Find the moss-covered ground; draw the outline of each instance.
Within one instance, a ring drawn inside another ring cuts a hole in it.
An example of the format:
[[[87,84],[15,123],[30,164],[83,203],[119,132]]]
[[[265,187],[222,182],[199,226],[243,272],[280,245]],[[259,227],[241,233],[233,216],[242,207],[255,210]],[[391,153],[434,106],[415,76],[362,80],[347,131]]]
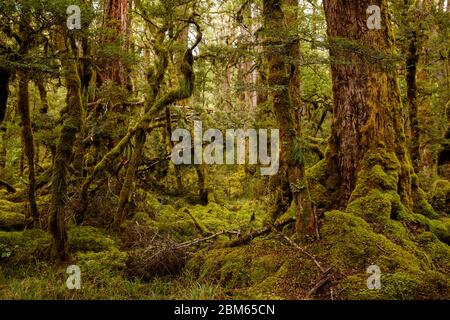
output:
[[[258,237],[246,245],[228,247],[223,245],[236,237],[236,233],[245,234],[261,228],[268,220],[267,203],[254,197],[236,196],[220,202],[220,196],[211,194],[209,204],[205,206],[191,203],[188,199],[173,197],[162,198],[157,194],[140,190],[140,204],[133,209],[120,232],[89,226],[75,226],[69,221],[68,235],[71,260],[61,265],[53,265],[47,260],[51,239],[47,232],[37,229],[31,229],[25,217],[25,204],[0,200],[0,298],[9,299],[280,299],[450,299],[450,219],[448,215],[448,181],[438,180],[430,192],[425,194],[427,206],[406,208],[397,193],[395,163],[374,164],[361,176],[347,208],[342,211],[325,211],[319,222],[320,239],[295,248],[287,239],[295,240],[291,224],[281,230]],[[209,237],[226,230],[234,231],[185,248],[179,261],[183,261],[181,269],[175,274],[140,277],[141,268],[130,274],[130,265],[144,264],[151,260],[133,261],[129,259],[150,259],[166,255],[159,246],[168,239],[168,247],[191,240]],[[332,192],[333,178],[321,176],[324,168],[322,161],[309,170],[312,197],[317,208],[327,208]],[[66,267],[72,264],[80,266],[82,281],[81,290],[68,290],[66,286]],[[370,290],[367,286],[367,268],[372,265],[379,266],[381,273],[381,290]],[[314,260],[327,270],[325,283],[316,287],[323,277],[323,273]],[[284,219],[294,214],[292,206],[280,219]]]

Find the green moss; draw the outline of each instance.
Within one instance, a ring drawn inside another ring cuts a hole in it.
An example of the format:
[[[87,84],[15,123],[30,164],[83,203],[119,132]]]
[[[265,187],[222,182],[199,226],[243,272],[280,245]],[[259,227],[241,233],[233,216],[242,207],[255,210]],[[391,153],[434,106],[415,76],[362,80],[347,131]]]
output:
[[[320,161],[315,165],[307,170],[308,185],[311,198],[317,208],[330,208],[333,204],[333,192],[334,192],[333,188],[336,184],[336,180],[331,177],[327,175],[326,161],[325,159]]]
[[[45,259],[47,256],[51,241],[49,234],[43,230],[35,229],[31,229],[33,230],[17,231],[10,232],[0,231],[0,247],[1,253],[7,253],[0,260],[0,262],[15,264],[24,264],[38,260]]]
[[[390,169],[384,169],[379,165],[375,165],[375,166],[367,168],[369,169],[364,168],[358,172],[357,182],[350,201],[360,197],[364,196],[373,190],[386,191],[397,191],[397,185],[399,177],[397,171]]]
[[[362,219],[346,212],[334,211],[326,213],[322,230],[322,235],[329,247],[329,262],[338,270],[342,271],[352,268],[363,270],[371,264],[375,264],[388,270],[395,271],[399,269],[404,269],[416,271],[423,267],[423,263],[419,260],[410,252],[398,245],[394,243],[381,234],[375,233],[370,225]]]
[[[401,272],[393,273],[384,273],[382,268],[381,280],[381,288],[378,290],[372,290],[368,289],[366,283],[368,274],[362,273],[345,277],[339,284],[338,288],[342,299],[371,299],[394,300],[431,299],[448,299],[449,295],[448,287],[450,283],[448,278],[439,273],[431,271],[414,273]]]
[[[22,230],[27,222],[31,222],[25,218],[25,215],[19,213],[9,212],[0,211],[0,230],[4,230],[8,231],[11,230]]]
[[[450,215],[450,182],[447,180],[437,180],[434,184],[432,193],[430,199],[430,203],[434,209],[441,215],[445,214]]]
[[[106,251],[111,249],[115,247],[115,242],[101,230],[93,227],[87,226],[81,226],[77,227],[73,227],[69,228],[68,232],[69,246],[71,252],[95,252]]]
[[[198,274],[201,281],[208,280],[216,281],[229,288],[244,288],[251,287],[265,281],[267,278],[276,274],[286,259],[286,257],[282,258],[280,247],[280,243],[269,241],[260,241],[256,240],[248,246],[232,248],[220,248],[208,250],[203,250],[196,254],[188,261],[187,268],[197,274]]]
[[[353,201],[349,204],[347,208],[347,212],[355,215],[360,217],[369,222],[375,222],[384,224],[390,219],[392,210],[392,205],[389,197],[385,194],[377,190],[372,190],[368,195],[357,199]]]
[[[431,232],[432,232],[442,241],[448,244],[450,244],[450,218],[443,218],[439,220],[429,220],[429,224]]]
[[[431,260],[432,264],[442,270],[450,270],[450,247],[439,240],[434,233],[428,232],[423,232],[417,239],[418,243],[422,249],[426,252],[428,256]]]
[[[16,203],[1,199],[0,200],[0,211],[3,211],[17,213],[22,213],[22,215],[25,211],[25,204],[23,203]]]
[[[412,219],[410,223],[416,224],[418,228],[419,228],[423,231],[429,231],[433,233],[442,241],[448,244],[450,243],[450,218],[430,219],[420,214],[413,214]]]
[[[439,217],[439,215],[430,204],[427,200],[427,196],[425,192],[420,188],[417,187],[414,193],[414,204],[413,208],[414,212],[419,213],[430,219],[435,219]]]
[[[148,224],[150,220],[150,218],[147,213],[143,212],[136,212],[132,218],[132,221],[142,225]]]
[[[120,277],[122,271],[125,267],[125,262],[127,258],[127,254],[115,248],[110,250],[98,252],[79,252],[74,255],[77,265],[79,265],[85,280],[93,280],[98,285],[103,286],[103,285],[107,286],[111,277]]]
[[[160,208],[161,205],[156,197],[150,193],[147,192],[146,194],[146,198],[145,200],[147,204],[151,210],[156,211]]]
[[[438,240],[434,233],[429,232],[421,233],[414,242],[406,227],[400,221],[385,220],[381,230],[376,230],[377,224],[370,224],[361,218],[346,212],[334,211],[326,213],[322,230],[322,234],[326,251],[321,254],[322,259],[326,259],[331,266],[345,276],[337,282],[337,290],[340,291],[343,299],[418,299],[433,297],[440,298],[449,296],[448,288],[449,278],[445,273],[448,268],[450,253],[448,246]],[[383,273],[381,278],[382,286],[381,290],[371,290],[367,289],[366,281],[368,276],[365,272],[366,268],[373,264],[378,265]],[[439,220],[430,220],[422,215],[414,214],[413,218],[419,221],[421,225],[431,227]],[[381,208],[386,208],[382,204]]]

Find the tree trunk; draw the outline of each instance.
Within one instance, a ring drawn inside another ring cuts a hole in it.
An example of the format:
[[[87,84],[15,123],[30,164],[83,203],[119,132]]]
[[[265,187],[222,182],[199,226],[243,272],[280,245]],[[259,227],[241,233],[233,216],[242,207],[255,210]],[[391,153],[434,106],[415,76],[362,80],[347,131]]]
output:
[[[27,158],[28,170],[28,199],[30,207],[30,214],[33,219],[34,224],[37,226],[39,223],[39,214],[36,202],[35,193],[36,188],[35,167],[34,157],[35,153],[34,148],[34,140],[31,126],[31,122],[29,104],[29,97],[28,86],[29,80],[26,74],[21,72],[19,76],[18,97],[18,108],[21,118],[22,138],[24,153]]]
[[[330,39],[330,49],[334,102],[334,116],[327,160],[328,170],[333,171],[339,178],[335,187],[340,191],[335,208],[345,208],[352,194],[357,197],[370,187],[369,183],[378,184],[370,176],[371,168],[378,164],[385,172],[396,172],[395,186],[390,186],[399,194],[404,205],[410,209],[412,205],[412,179],[413,171],[407,150],[403,115],[395,65],[389,62],[389,58],[393,51],[393,42],[386,0],[341,1],[335,0],[326,0],[324,4],[327,23],[327,32]],[[366,23],[368,16],[366,11],[370,5],[377,5],[381,10],[381,29],[369,30]],[[354,192],[357,183],[360,183],[358,192]],[[354,50],[361,47],[365,49]]]
[[[120,37],[124,37],[127,35],[128,23],[127,15],[128,7],[128,0],[107,0],[105,11],[105,20],[104,24],[113,34],[104,39],[104,44],[111,44],[116,43],[124,47],[125,40]],[[102,62],[102,69],[99,75],[100,84],[102,84],[106,81],[111,81],[121,86],[125,86],[127,83],[127,78],[124,64],[120,61],[114,61],[111,60]]]
[[[289,64],[287,60],[297,60],[299,56],[299,45],[298,40],[292,40],[288,35],[289,27],[295,24],[297,17],[295,12],[284,17],[281,0],[265,0],[263,11],[264,20],[266,53],[268,64],[268,77],[267,82],[270,88],[273,106],[280,132],[280,142],[281,146],[280,155],[280,191],[276,206],[277,210],[283,210],[279,214],[287,210],[292,198],[296,206],[296,215],[297,219],[296,228],[297,234],[303,238],[314,235],[315,230],[313,210],[308,188],[304,165],[304,149],[301,145],[300,116],[300,105],[298,69],[295,63]],[[298,6],[294,1],[285,1],[286,4]]]
[[[135,135],[135,147],[128,165],[126,173],[119,197],[119,201],[118,205],[114,219],[114,227],[118,230],[124,219],[124,213],[126,204],[129,202],[129,196],[132,189],[133,181],[135,176],[135,172],[141,158],[146,139],[146,133],[144,129],[139,129]]]
[[[66,100],[67,106],[67,112],[57,148],[52,177],[52,191],[51,208],[49,220],[49,228],[52,235],[51,258],[57,262],[66,260],[68,256],[67,231],[65,220],[65,204],[67,197],[67,176],[68,172],[67,168],[70,162],[72,155],[72,150],[76,136],[80,129],[82,120],[82,103],[80,89],[80,81],[75,63],[67,61],[65,61],[65,72],[67,92]]]

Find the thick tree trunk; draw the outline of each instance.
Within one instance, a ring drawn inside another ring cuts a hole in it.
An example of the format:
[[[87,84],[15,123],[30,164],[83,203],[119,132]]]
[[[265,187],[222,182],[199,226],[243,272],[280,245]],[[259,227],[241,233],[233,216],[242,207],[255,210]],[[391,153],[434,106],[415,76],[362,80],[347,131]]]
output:
[[[65,221],[65,205],[67,197],[67,176],[68,172],[67,168],[70,162],[72,155],[72,150],[77,132],[79,132],[82,120],[82,103],[80,89],[80,81],[75,63],[65,61],[65,71],[67,94],[66,100],[67,106],[67,112],[57,148],[52,177],[52,189],[51,210],[49,220],[49,228],[52,235],[51,258],[57,262],[66,260],[68,258],[67,229]]]
[[[335,0],[326,0],[324,4],[327,22],[327,32],[330,39],[330,53],[332,61],[331,69],[332,73],[334,102],[334,116],[327,160],[328,170],[337,174],[339,178],[335,187],[339,190],[339,199],[334,207],[345,208],[355,188],[357,180],[361,181],[367,172],[371,166],[378,164],[385,170],[395,170],[398,175],[395,190],[400,194],[403,204],[411,209],[412,204],[412,190],[411,179],[413,172],[406,145],[406,138],[404,130],[404,121],[395,67],[388,58],[394,49],[386,0],[339,1]],[[372,5],[377,5],[381,10],[381,29],[369,30],[367,26],[367,8]]]
[[[127,35],[128,23],[128,0],[107,0],[105,11],[105,19],[104,26],[110,30],[112,34],[105,39],[104,40],[104,44],[111,44],[115,43],[124,46],[125,42],[123,38]],[[102,62],[102,70],[100,71],[98,79],[102,85],[106,81],[111,81],[121,86],[125,86],[127,83],[127,77],[124,64],[120,61],[114,61],[111,60]]]
[[[35,194],[36,188],[35,167],[34,156],[35,158],[33,131],[32,133],[29,103],[29,96],[28,87],[29,79],[25,73],[20,73],[19,77],[18,96],[18,109],[21,117],[22,139],[24,153],[27,159],[28,169],[28,199],[30,207],[30,214],[36,226],[39,224],[39,214],[36,202]]]
[[[313,236],[315,231],[313,210],[308,188],[304,165],[304,149],[301,145],[300,116],[300,102],[298,69],[295,64],[287,64],[287,59],[299,59],[299,44],[297,40],[292,41],[287,35],[289,29],[284,26],[292,27],[296,20],[296,10],[286,18],[283,13],[281,0],[265,0],[263,13],[266,36],[265,42],[268,65],[268,77],[267,82],[270,87],[273,106],[280,132],[280,170],[279,174],[281,179],[277,210],[287,211],[292,198],[295,202],[297,219],[296,226],[297,234],[302,237]],[[294,1],[285,1],[290,5],[296,5]],[[283,36],[280,37],[280,31]]]

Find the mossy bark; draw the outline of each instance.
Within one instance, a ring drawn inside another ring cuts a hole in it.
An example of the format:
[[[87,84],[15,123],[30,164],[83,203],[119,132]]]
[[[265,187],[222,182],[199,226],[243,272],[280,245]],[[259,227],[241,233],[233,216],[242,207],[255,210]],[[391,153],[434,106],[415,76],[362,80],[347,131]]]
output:
[[[135,176],[135,172],[139,164],[139,161],[141,158],[146,139],[146,134],[145,130],[139,129],[135,135],[135,147],[128,165],[126,173],[119,197],[119,201],[115,215],[114,220],[114,227],[118,230],[124,219],[125,214],[125,209],[126,205],[129,201],[130,193],[132,189],[133,180]]]
[[[369,1],[345,1],[329,0],[324,2],[327,24],[327,31],[330,41],[330,54],[332,61],[331,69],[332,73],[334,102],[334,116],[327,160],[328,171],[338,175],[335,187],[339,192],[334,208],[345,208],[355,188],[372,166],[378,163],[385,166],[387,162],[395,163],[390,168],[398,175],[394,189],[400,196],[404,205],[408,208],[412,208],[412,180],[413,170],[407,148],[403,114],[395,65],[392,62],[393,40],[390,22],[389,9],[385,0]],[[372,5],[378,5],[381,10],[381,29],[368,30],[366,9]]]
[[[29,80],[27,75],[22,71],[19,76],[18,97],[18,108],[21,118],[21,130],[24,154],[26,155],[28,167],[28,199],[30,207],[30,212],[28,213],[33,219],[35,225],[39,225],[39,212],[37,207],[35,193],[36,189],[35,166],[34,155],[35,157],[33,131],[32,133],[29,102],[29,95],[28,88]]]
[[[292,24],[296,19],[292,15],[284,16],[281,0],[265,0],[263,13],[265,33],[265,48],[268,65],[267,83],[270,87],[274,113],[276,117],[280,132],[280,168],[279,173],[280,181],[276,207],[280,215],[289,208],[292,198],[296,204],[296,228],[297,234],[302,237],[313,236],[315,231],[313,210],[304,167],[304,151],[301,145],[300,114],[299,78],[297,65],[286,63],[286,59],[299,59],[299,44],[297,40],[292,41],[288,36],[289,29],[285,26]],[[285,1],[286,4],[295,5],[294,1]]]
[[[194,73],[192,68],[194,60],[192,54],[192,48],[185,51],[183,60],[179,67],[182,75],[179,79],[179,83],[177,87],[164,94],[153,102],[151,98],[146,104],[146,112],[138,123],[133,127],[129,129],[127,134],[120,140],[116,146],[109,151],[107,153],[94,168],[93,172],[85,179],[80,192],[80,207],[76,214],[77,223],[81,223],[84,219],[85,214],[88,206],[88,195],[89,187],[99,173],[112,166],[115,159],[121,155],[137,131],[142,130],[146,132],[155,128],[152,124],[154,117],[162,111],[167,106],[179,100],[187,98],[191,96],[194,88]],[[153,97],[157,96],[154,91],[149,94],[154,94]],[[162,81],[162,78],[157,81]]]
[[[82,119],[82,104],[80,88],[80,81],[75,63],[68,61],[64,62],[67,92],[66,102],[67,106],[64,124],[62,128],[54,162],[52,180],[52,189],[51,208],[49,220],[49,229],[52,235],[51,256],[52,260],[57,261],[65,261],[68,257],[67,230],[65,219],[65,208],[67,197],[67,184],[68,166],[71,162],[73,145],[77,134],[80,130]]]

